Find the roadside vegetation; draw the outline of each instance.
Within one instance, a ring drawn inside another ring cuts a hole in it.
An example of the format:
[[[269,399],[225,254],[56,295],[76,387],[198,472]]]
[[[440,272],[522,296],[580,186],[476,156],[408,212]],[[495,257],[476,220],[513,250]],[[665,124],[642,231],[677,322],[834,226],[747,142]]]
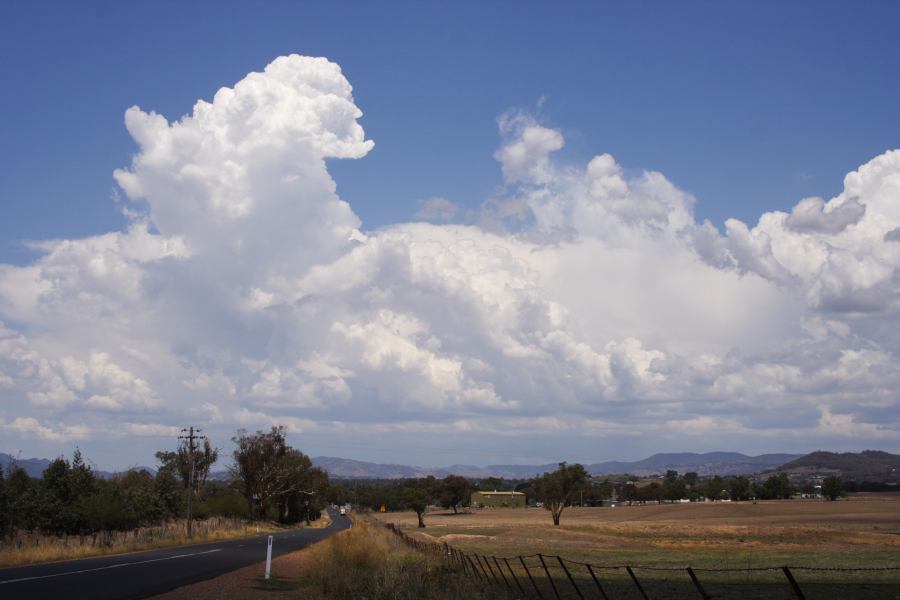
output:
[[[425,598],[436,600],[482,600],[504,598],[502,591],[468,578],[458,566],[439,556],[426,555],[408,547],[396,536],[380,525],[355,521],[353,528],[332,536],[310,548],[304,567],[301,597],[325,600],[335,599],[364,598],[368,600],[419,600]]]
[[[194,523],[192,539],[186,536],[186,519],[178,519],[152,526],[123,531],[103,532],[103,542],[99,544],[92,535],[78,536],[57,536],[34,532],[19,531],[0,548],[0,567],[5,567],[140,551],[237,538],[282,530],[286,527],[273,522],[251,523],[245,520],[219,517],[212,517]]]
[[[160,466],[154,475],[145,470],[134,470],[104,478],[97,475],[76,448],[71,461],[61,457],[51,462],[40,477],[30,477],[23,469],[12,463],[5,474],[0,468],[0,566],[68,559],[244,536],[319,519],[323,506],[328,474],[312,466],[308,456],[286,444],[284,429],[275,427],[271,431],[251,433],[241,430],[235,435],[234,467],[223,480],[212,480],[211,470],[220,452],[207,442],[192,450],[182,442],[174,449],[155,453]],[[187,499],[192,500],[193,538],[187,537]]]

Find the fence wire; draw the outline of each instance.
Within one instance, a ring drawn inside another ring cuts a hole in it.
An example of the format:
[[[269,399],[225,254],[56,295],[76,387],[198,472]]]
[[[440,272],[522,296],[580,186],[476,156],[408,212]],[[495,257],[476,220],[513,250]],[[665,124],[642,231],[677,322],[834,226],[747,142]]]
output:
[[[845,568],[838,567],[790,566],[727,568],[720,569],[645,565],[598,565],[570,560],[560,556],[537,554],[509,557],[487,556],[472,552],[464,552],[445,543],[426,542],[411,537],[394,524],[384,525],[413,549],[439,557],[456,564],[462,573],[487,585],[502,587],[515,597],[543,600],[582,600],[598,598],[605,600],[672,600],[684,598],[754,600],[860,599],[885,600],[900,600],[900,566]]]

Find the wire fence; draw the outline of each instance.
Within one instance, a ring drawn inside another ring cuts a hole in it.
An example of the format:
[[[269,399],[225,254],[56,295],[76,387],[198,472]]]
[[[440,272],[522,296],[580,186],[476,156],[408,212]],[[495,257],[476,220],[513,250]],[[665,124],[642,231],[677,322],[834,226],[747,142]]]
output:
[[[407,534],[394,524],[383,524],[411,548],[455,563],[463,573],[486,584],[505,588],[512,596],[542,600],[561,600],[599,598],[603,600],[665,600],[682,598],[760,600],[810,600],[822,598],[847,599],[900,600],[900,567],[843,568],[798,566],[751,567],[743,568],[702,568],[636,565],[598,565],[570,560],[560,556],[539,554],[509,557],[488,556],[462,551],[447,544],[423,541]]]

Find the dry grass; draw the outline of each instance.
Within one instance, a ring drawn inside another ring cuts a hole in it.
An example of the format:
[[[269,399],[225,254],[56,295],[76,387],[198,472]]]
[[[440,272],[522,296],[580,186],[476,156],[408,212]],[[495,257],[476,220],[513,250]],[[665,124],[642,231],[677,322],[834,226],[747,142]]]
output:
[[[0,544],[0,567],[58,561],[154,549],[243,537],[283,529],[283,527],[269,523],[252,525],[238,519],[213,518],[202,521],[195,521],[193,525],[194,538],[186,537],[186,520],[171,521],[158,526],[139,528],[132,531],[101,533],[95,535],[55,537],[36,533],[18,532],[15,537]]]
[[[900,496],[832,502],[787,502],[660,505],[608,508],[570,508],[565,510],[560,527],[553,527],[549,513],[539,509],[486,509],[458,515],[436,511],[426,515],[426,530],[417,529],[415,513],[391,513],[375,515],[378,519],[399,524],[405,532],[418,538],[447,543],[471,555],[507,557],[524,556],[524,566],[517,558],[483,563],[525,586],[538,585],[544,597],[578,598],[573,585],[588,597],[597,595],[596,582],[582,563],[591,563],[610,598],[639,598],[634,584],[622,565],[631,565],[651,598],[662,599],[697,597],[697,592],[684,567],[693,566],[711,597],[738,600],[795,598],[780,567],[784,565],[835,568],[900,567]],[[900,585],[900,571],[832,571],[795,569],[793,573],[808,597],[835,600],[863,598],[894,600]],[[565,557],[569,574],[553,556]],[[549,571],[557,589],[553,589],[545,573]]]
[[[539,509],[487,509],[458,515],[442,512],[429,513],[426,517],[427,529],[417,531],[415,513],[386,513],[374,517],[398,524],[409,533],[447,542],[460,549],[486,554],[505,556],[540,553],[562,556],[595,564],[687,565],[712,568],[780,565],[784,564],[839,567],[900,566],[900,497],[876,497],[834,502],[782,502],[655,505],[609,508],[568,508],[563,514],[560,527],[553,527],[549,513]]]
[[[472,600],[503,598],[494,587],[489,588],[464,576],[460,568],[439,557],[427,556],[404,545],[399,538],[380,526],[356,521],[352,529],[337,534],[310,548],[304,567],[302,597],[318,599],[415,600],[426,598],[436,600],[453,600],[461,598]]]

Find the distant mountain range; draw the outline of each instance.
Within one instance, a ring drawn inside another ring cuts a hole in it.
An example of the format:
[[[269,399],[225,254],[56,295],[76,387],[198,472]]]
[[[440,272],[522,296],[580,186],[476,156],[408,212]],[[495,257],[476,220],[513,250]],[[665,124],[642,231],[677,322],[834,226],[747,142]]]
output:
[[[8,454],[0,453],[0,465],[3,469],[4,475],[8,472],[10,463],[15,463],[27,473],[30,477],[37,477],[41,476],[43,472],[49,465],[51,461],[47,459],[39,459],[35,458],[23,459],[18,459]]]
[[[731,476],[752,474],[776,468],[787,462],[800,458],[803,455],[778,453],[750,456],[733,452],[713,452],[709,453],[660,453],[643,460],[632,462],[607,462],[592,464],[586,467],[590,473],[598,475],[620,473],[628,473],[640,475],[664,474],[669,468],[680,473],[695,472],[702,476],[711,475]]]
[[[45,469],[53,462],[49,459],[43,459],[33,458],[23,459],[17,458],[5,453],[0,452],[0,465],[3,469],[4,475],[8,472],[10,463],[14,463],[24,470],[31,477],[41,477]],[[156,473],[156,469],[144,466],[137,466],[128,469],[125,471],[146,471],[153,475]],[[115,472],[104,471],[95,469],[95,473],[100,477],[104,478],[108,478],[115,474]]]
[[[796,454],[769,454],[753,456],[730,452],[714,452],[710,453],[660,453],[639,461],[628,462],[610,461],[585,465],[586,469],[593,475],[604,475],[628,473],[639,476],[662,474],[671,469],[684,473],[693,471],[701,475],[736,475],[757,473],[777,468],[785,463],[803,457]],[[524,479],[557,469],[557,463],[541,465],[491,465],[484,467],[469,465],[454,465],[447,467],[422,467],[392,464],[382,464],[341,458],[320,456],[312,458],[313,464],[328,471],[331,476],[336,478],[381,479],[393,479],[428,476],[443,477],[452,474],[473,478],[497,477],[511,479]]]
[[[824,451],[817,451],[788,462],[781,466],[780,470],[798,474],[833,473],[840,475],[844,480],[882,482],[900,482],[900,456],[881,451],[867,450],[860,453],[836,453]]]
[[[838,453],[819,451],[806,455],[776,453],[752,456],[731,452],[691,453],[660,453],[638,461],[611,461],[588,464],[584,467],[593,475],[630,474],[643,477],[662,474],[671,469],[680,473],[695,472],[702,476],[715,475],[728,476],[783,471],[800,474],[833,473],[840,475],[846,480],[891,482],[900,480],[900,456],[880,451],[869,450],[859,453]],[[453,474],[475,479],[494,477],[509,479],[526,479],[557,469],[557,463],[538,465],[491,465],[482,467],[462,464],[445,467],[423,467],[394,464],[385,464],[333,457],[312,457],[313,464],[327,471],[335,479],[396,479],[432,476],[440,478]],[[0,452],[0,466],[7,472],[9,463],[15,462],[31,476],[40,477],[51,461],[47,459],[18,459]],[[221,479],[229,476],[226,471],[210,473],[210,479]],[[127,470],[145,470],[153,474],[156,470],[142,465]],[[95,470],[100,477],[110,477],[115,473]]]

